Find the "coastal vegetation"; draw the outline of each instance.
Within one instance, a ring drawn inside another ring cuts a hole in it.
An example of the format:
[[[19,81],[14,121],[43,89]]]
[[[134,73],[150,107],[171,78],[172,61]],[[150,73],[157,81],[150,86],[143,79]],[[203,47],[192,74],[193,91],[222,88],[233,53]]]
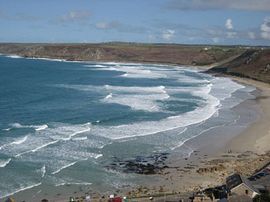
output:
[[[25,57],[63,59],[71,61],[90,61],[125,62],[148,63],[157,63],[181,65],[194,66],[207,66],[207,68],[212,67],[208,72],[211,73],[220,73],[249,78],[265,82],[270,83],[270,49],[267,47],[230,46],[195,45],[167,44],[126,43],[116,42],[109,43],[85,44],[54,44],[30,43],[26,44],[22,43],[0,43],[0,53],[5,54],[14,54]]]

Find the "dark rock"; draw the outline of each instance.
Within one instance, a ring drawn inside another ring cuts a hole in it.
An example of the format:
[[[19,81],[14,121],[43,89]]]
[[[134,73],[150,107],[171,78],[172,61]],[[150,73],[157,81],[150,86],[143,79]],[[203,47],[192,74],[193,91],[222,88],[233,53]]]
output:
[[[147,175],[152,175],[160,173],[164,169],[169,168],[165,163],[166,158],[167,160],[168,153],[157,153],[159,154],[155,154],[148,156],[137,156],[134,158],[120,161],[120,160],[114,157],[113,159],[113,163],[112,163],[108,166],[104,166],[108,169],[112,169],[121,171],[127,173],[133,173]]]

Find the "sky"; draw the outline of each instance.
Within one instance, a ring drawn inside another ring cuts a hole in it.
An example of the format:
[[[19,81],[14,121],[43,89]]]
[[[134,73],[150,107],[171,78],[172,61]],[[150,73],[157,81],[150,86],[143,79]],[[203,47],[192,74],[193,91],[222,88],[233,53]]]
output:
[[[201,44],[247,45],[270,45],[270,0],[0,0],[0,42],[37,42],[60,43],[91,43],[116,41],[129,42],[158,43]]]

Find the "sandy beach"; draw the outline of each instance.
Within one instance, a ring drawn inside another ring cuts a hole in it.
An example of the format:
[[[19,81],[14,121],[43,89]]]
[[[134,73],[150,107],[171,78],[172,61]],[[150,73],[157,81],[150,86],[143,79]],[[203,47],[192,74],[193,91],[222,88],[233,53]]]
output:
[[[238,123],[233,126],[221,126],[220,128],[207,131],[203,134],[189,140],[180,147],[191,151],[190,156],[183,158],[177,150],[170,153],[167,160],[165,161],[167,168],[163,169],[158,174],[147,176],[152,181],[147,182],[147,180],[142,184],[136,187],[129,186],[115,190],[116,194],[130,198],[136,199],[136,201],[149,201],[150,196],[154,197],[155,201],[162,200],[166,197],[173,200],[181,198],[187,198],[195,191],[223,184],[227,176],[232,174],[238,172],[247,177],[270,162],[270,150],[268,144],[270,140],[270,128],[269,124],[270,116],[270,88],[269,84],[248,79],[236,77],[229,77],[233,80],[241,84],[255,87],[257,90],[253,92],[256,98],[247,100],[232,109],[241,117]],[[96,190],[91,189],[91,185],[87,187],[79,186],[74,190],[69,186],[62,188],[66,189],[68,194],[60,194],[54,193],[46,194],[41,198],[46,198],[50,201],[60,202],[65,201],[70,197],[84,198],[86,195],[90,195],[93,201],[107,201],[111,192],[100,193]],[[31,202],[34,193],[40,190],[31,190],[33,189],[16,194],[17,199],[21,196],[29,196]],[[206,70],[207,66],[199,69]]]
[[[246,128],[241,132],[234,134],[229,134],[223,135],[221,140],[217,140],[222,136],[218,135],[210,134],[199,136],[185,143],[185,147],[194,147],[196,144],[200,149],[193,152],[189,158],[184,159],[172,153],[167,161],[168,168],[163,170],[158,176],[156,184],[144,184],[134,189],[117,190],[119,196],[126,196],[137,201],[149,201],[149,197],[153,196],[155,201],[172,200],[186,199],[195,191],[203,190],[203,189],[223,184],[227,176],[237,172],[247,177],[255,172],[270,162],[270,154],[268,145],[270,138],[270,128],[269,124],[270,116],[270,110],[269,106],[270,102],[270,86],[267,84],[248,79],[238,78],[231,77],[234,81],[247,85],[251,85],[257,88],[259,94],[255,100],[247,101],[250,103],[244,103],[239,107],[247,110],[247,106],[252,108],[258,112],[257,120]],[[102,198],[103,195],[95,192],[89,192],[92,196],[93,201],[107,201],[108,197],[105,193],[105,198]],[[66,200],[59,198],[54,201],[61,202]],[[81,193],[76,193],[78,197]]]
[[[258,112],[257,120],[237,135],[227,134],[221,141],[217,140],[222,136],[206,135],[198,136],[189,142],[185,143],[188,147],[192,147],[193,145],[200,144],[200,150],[194,151],[190,158],[184,160],[182,159],[177,159],[177,156],[172,156],[169,165],[177,169],[168,169],[164,171],[163,176],[164,181],[159,182],[163,185],[161,189],[168,193],[180,193],[184,196],[188,193],[223,184],[227,176],[237,172],[247,177],[270,162],[269,142],[270,140],[270,128],[269,124],[270,116],[270,110],[269,106],[270,102],[270,88],[269,84],[247,79],[231,77],[235,81],[246,85],[250,85],[256,87],[259,93],[258,97],[250,103],[242,103],[247,107],[251,107]]]
[[[270,13],[270,0],[237,0],[233,1],[191,0],[79,1],[15,1],[0,1],[0,22],[2,30],[0,34],[0,202],[141,202],[173,202],[224,201],[235,202],[270,201]]]
[[[270,138],[270,127],[269,123],[270,117],[270,106],[269,108],[270,100],[270,85],[265,83],[260,82],[248,79],[232,78],[239,82],[255,86],[260,91],[260,95],[256,100],[260,107],[261,112],[261,116],[257,122],[253,124],[243,133],[232,140],[226,147],[238,152],[248,151],[252,151],[259,154],[263,154],[270,150],[269,146]],[[245,141],[243,145],[243,140]]]

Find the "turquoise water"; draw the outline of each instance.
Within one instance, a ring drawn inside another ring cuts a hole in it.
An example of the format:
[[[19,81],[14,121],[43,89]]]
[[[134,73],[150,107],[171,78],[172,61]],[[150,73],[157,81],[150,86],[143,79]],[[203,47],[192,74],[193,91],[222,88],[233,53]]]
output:
[[[182,147],[186,141],[201,134],[209,129],[220,125],[232,123],[240,118],[229,109],[252,97],[250,93],[253,89],[233,82],[226,78],[218,78],[182,67],[174,67],[163,65],[130,64],[118,63],[68,62],[39,59],[28,59],[11,56],[0,56],[0,174],[1,178],[0,189],[0,199],[16,192],[36,187],[40,190],[50,187],[59,188],[68,184],[83,185],[107,189],[114,187],[120,188],[128,184],[136,183],[133,175],[124,174],[106,169],[106,165],[115,157],[123,159],[133,158],[139,155],[150,155],[157,152],[172,152],[176,150],[184,157],[191,153],[193,149]],[[222,110],[224,116],[219,115]]]

